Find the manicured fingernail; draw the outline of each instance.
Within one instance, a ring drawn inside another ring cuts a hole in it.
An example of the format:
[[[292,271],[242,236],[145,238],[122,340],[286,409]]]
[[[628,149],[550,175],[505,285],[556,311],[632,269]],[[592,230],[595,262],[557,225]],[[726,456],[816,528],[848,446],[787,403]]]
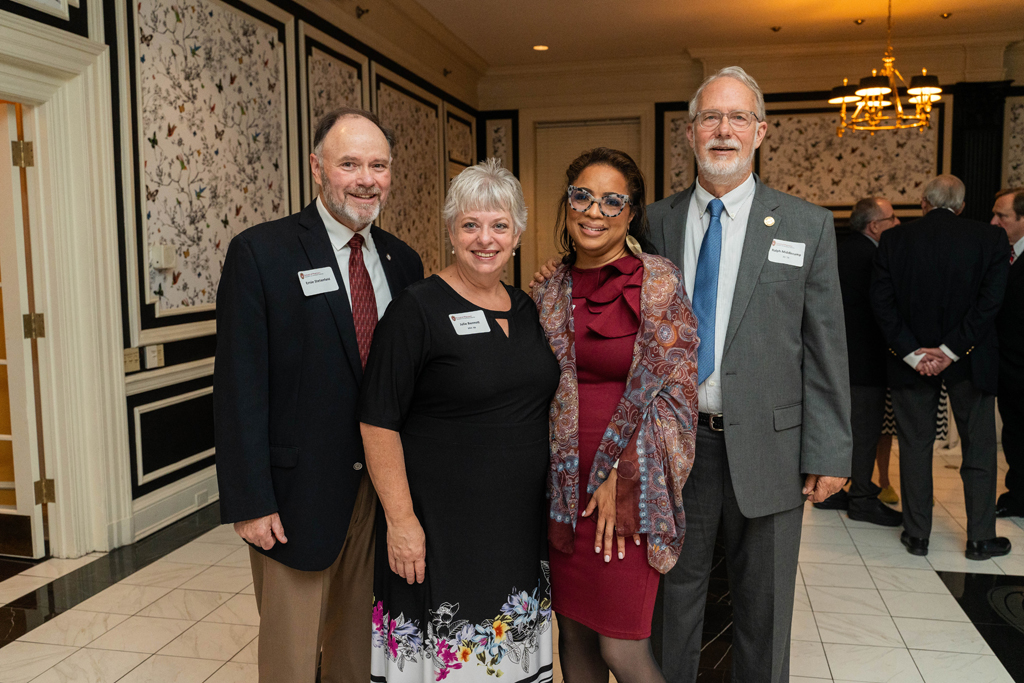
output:
[[[622,560],[624,557],[624,552],[621,552],[621,550],[618,554],[618,559]]]
[[[595,553],[599,554],[601,552],[601,548],[602,547],[598,546],[596,547],[595,548]]]
[[[609,563],[611,558],[610,555],[605,555],[604,557],[604,561],[607,563],[608,561]]]
[[[639,538],[635,539],[634,538],[636,546],[640,546],[641,542]]]

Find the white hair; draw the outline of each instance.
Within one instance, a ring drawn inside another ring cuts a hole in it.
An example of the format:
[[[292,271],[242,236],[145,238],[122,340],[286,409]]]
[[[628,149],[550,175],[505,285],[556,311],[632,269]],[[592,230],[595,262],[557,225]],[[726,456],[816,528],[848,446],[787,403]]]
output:
[[[485,161],[465,169],[451,181],[443,209],[443,218],[449,231],[459,215],[475,210],[507,211],[511,216],[515,237],[519,237],[526,229],[528,212],[520,183],[513,174],[502,166],[498,158],[490,158]]]
[[[705,88],[711,83],[721,78],[731,78],[737,80],[748,88],[754,93],[756,100],[755,112],[759,121],[765,121],[766,113],[763,94],[757,83],[742,67],[736,66],[724,67],[703,81],[689,101],[689,114],[691,121],[695,119],[699,110],[699,102]]]
[[[965,198],[965,184],[954,175],[944,174],[933,178],[924,188],[922,198],[935,209],[947,209],[953,211],[958,211],[963,207]]]

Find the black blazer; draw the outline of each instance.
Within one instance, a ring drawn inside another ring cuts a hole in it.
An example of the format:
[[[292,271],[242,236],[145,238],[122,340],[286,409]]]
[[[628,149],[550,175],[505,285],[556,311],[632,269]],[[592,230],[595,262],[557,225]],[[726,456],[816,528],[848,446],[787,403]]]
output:
[[[1017,258],[1010,268],[1004,301],[996,323],[999,340],[1000,359],[999,386],[1001,395],[1024,394],[1024,256]]]
[[[1009,267],[1009,247],[1005,232],[995,226],[959,217],[944,209],[935,209],[917,221],[890,229],[881,236],[872,282],[872,306],[890,350],[888,361],[890,387],[910,387],[922,377],[902,359],[920,347],[937,347],[944,344],[960,358],[940,375],[948,383],[970,380],[978,390],[993,394],[997,391],[999,357],[995,321],[1003,299]]]
[[[365,461],[356,413],[362,371],[350,305],[332,244],[314,201],[297,214],[245,230],[232,240],[225,261],[217,297],[217,348],[214,381],[216,457],[222,523],[231,523],[279,513],[288,542],[263,553],[292,568],[310,571],[326,569],[337,558],[345,537]],[[392,235],[373,226],[372,235],[393,297],[424,274],[417,252]],[[338,291],[304,297],[297,272],[330,266],[339,285]]]
[[[838,243],[838,268],[843,301],[850,377],[851,385],[862,386],[885,387],[887,383],[887,344],[871,308],[870,292],[871,280],[877,248],[872,239],[860,233],[852,233]]]

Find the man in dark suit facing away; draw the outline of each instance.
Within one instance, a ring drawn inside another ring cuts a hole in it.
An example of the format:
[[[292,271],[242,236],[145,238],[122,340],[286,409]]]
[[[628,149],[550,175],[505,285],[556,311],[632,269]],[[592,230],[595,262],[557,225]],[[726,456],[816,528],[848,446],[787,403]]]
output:
[[[992,224],[1000,227],[1006,232],[1011,250],[1010,259],[1011,263],[1003,305],[996,322],[1000,353],[998,389],[998,405],[1003,424],[1002,444],[1009,469],[1005,481],[1008,490],[999,497],[996,507],[997,516],[1024,516],[1024,187],[1000,190],[994,203]]]
[[[998,381],[999,352],[994,323],[1003,299],[1009,265],[1009,250],[1005,232],[993,226],[961,218],[965,192],[964,184],[955,176],[941,175],[926,184],[922,200],[923,218],[885,232],[880,241],[871,291],[873,310],[889,346],[889,380],[900,443],[900,470],[904,525],[901,540],[911,554],[926,555],[931,528],[932,454],[935,437],[934,422],[942,380],[946,385],[963,448],[961,475],[964,487],[967,519],[966,557],[975,561],[1009,553],[1009,539],[995,536],[996,447],[995,432],[995,397]]]
[[[409,246],[373,225],[391,186],[391,138],[372,113],[346,108],[327,114],[317,126],[310,161],[312,176],[320,186],[320,197],[295,215],[247,229],[232,240],[225,261],[217,299],[218,342],[214,380],[217,460],[221,515],[249,544],[256,600],[260,615],[259,679],[263,683],[312,682],[322,648],[322,681],[362,683],[369,680],[375,495],[366,473],[356,411],[361,377],[374,326],[393,296],[423,276],[421,259]]]
[[[884,505],[878,498],[879,489],[872,481],[877,445],[882,431],[887,383],[886,358],[888,354],[885,338],[875,319],[870,300],[870,285],[878,244],[883,232],[900,224],[889,201],[879,197],[868,197],[858,201],[851,212],[850,227],[853,232],[838,244],[838,268],[843,301],[851,390],[851,423],[853,442],[850,490],[838,492],[824,502],[814,505],[825,509],[847,508],[850,519],[894,527],[902,524],[902,514]]]

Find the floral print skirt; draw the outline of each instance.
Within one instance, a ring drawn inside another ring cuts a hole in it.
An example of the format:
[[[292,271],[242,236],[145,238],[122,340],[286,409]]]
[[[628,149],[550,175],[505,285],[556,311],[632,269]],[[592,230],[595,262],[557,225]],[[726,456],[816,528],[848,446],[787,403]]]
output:
[[[401,432],[408,478],[415,510],[426,535],[426,570],[424,583],[411,585],[390,570],[387,554],[387,524],[382,510],[378,510],[372,636],[371,681],[405,683],[496,681],[518,683],[549,683],[552,679],[552,618],[547,554],[545,481],[548,466],[547,423],[509,426],[489,425],[462,431],[456,425],[410,419]]]

